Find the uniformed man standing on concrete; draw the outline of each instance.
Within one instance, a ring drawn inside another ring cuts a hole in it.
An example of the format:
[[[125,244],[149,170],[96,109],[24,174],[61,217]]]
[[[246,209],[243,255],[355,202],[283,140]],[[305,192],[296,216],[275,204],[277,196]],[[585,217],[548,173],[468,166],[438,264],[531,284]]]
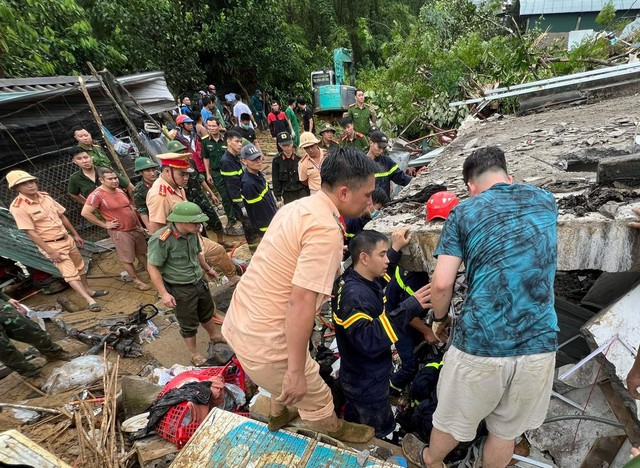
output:
[[[372,105],[364,103],[365,95],[363,90],[357,88],[355,96],[356,102],[349,106],[347,116],[353,121],[355,132],[361,133],[367,135],[370,133],[372,124],[376,125],[377,118],[375,110]]]
[[[191,355],[191,363],[198,367],[207,364],[207,359],[213,359],[208,364],[223,365],[230,359],[232,354],[214,325],[214,305],[204,273],[213,279],[217,277],[216,273],[206,262],[200,246],[198,234],[208,218],[196,204],[191,202],[181,202],[176,204],[166,219],[169,224],[153,234],[149,241],[148,256],[148,271],[152,282],[160,295],[165,306],[174,308],[174,312],[180,328],[180,332]],[[209,334],[210,340],[208,358],[203,357],[197,349],[196,334],[200,323]]]
[[[375,176],[376,178],[376,186],[382,188],[388,197],[391,197],[391,182],[401,186],[406,186],[411,182],[412,178],[400,169],[393,159],[384,153],[388,145],[388,138],[383,132],[376,130],[369,135],[370,144],[367,156],[371,158],[379,167],[378,171]]]
[[[83,245],[83,240],[64,214],[66,210],[46,193],[39,191],[35,177],[23,171],[10,171],[6,176],[9,188],[17,191],[18,195],[11,204],[10,211],[14,218],[19,229],[25,231],[46,258],[52,261],[55,266],[59,269],[63,278],[82,298],[86,300],[91,311],[98,312],[102,309],[94,299],[108,294],[103,290],[94,290],[89,287],[84,270],[84,261],[75,244]]]
[[[251,380],[271,393],[269,429],[275,432],[298,415],[289,405],[294,405],[313,430],[327,433],[338,440],[365,443],[373,437],[373,429],[367,426],[340,421],[336,416],[331,392],[320,376],[318,363],[310,357],[308,346],[316,315],[329,296],[342,259],[344,231],[339,216],[354,217],[360,215],[371,202],[376,168],[373,162],[360,152],[350,149],[338,149],[322,163],[322,184],[320,192],[284,206],[275,216],[235,291],[221,331],[234,351]]]
[[[39,375],[39,369],[27,360],[23,354],[15,347],[11,340],[21,341],[34,347],[49,360],[69,360],[72,356],[57,344],[53,343],[49,334],[41,329],[37,324],[25,316],[27,311],[15,300],[0,291],[0,362],[25,377],[33,377]]]
[[[146,197],[148,192],[152,185],[158,177],[158,164],[149,158],[143,157],[137,157],[134,163],[134,172],[141,175],[142,179],[141,181],[137,183],[133,190],[133,199],[136,210],[142,220],[145,227],[149,228],[149,211],[146,202]]]

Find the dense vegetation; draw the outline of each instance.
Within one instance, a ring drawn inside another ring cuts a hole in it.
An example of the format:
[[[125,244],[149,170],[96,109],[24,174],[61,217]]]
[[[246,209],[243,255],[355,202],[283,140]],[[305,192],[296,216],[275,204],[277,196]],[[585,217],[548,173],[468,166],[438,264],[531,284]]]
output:
[[[569,52],[550,43],[541,48],[541,30],[524,33],[515,16],[517,5],[500,16],[500,0],[489,0],[487,5],[477,7],[467,0],[135,0],[0,0],[0,77],[23,77],[88,73],[87,60],[99,69],[107,67],[114,75],[162,69],[175,96],[204,89],[208,82],[216,82],[220,91],[239,91],[250,94],[257,86],[274,96],[309,94],[309,75],[312,70],[331,66],[334,47],[352,47],[357,61],[358,84],[366,89],[389,130],[400,130],[410,125],[409,134],[421,134],[428,123],[441,127],[455,126],[465,116],[464,111],[450,110],[449,101],[476,95],[483,86],[512,84],[601,65],[616,52],[604,38]],[[603,23],[616,16],[608,5],[601,16]]]

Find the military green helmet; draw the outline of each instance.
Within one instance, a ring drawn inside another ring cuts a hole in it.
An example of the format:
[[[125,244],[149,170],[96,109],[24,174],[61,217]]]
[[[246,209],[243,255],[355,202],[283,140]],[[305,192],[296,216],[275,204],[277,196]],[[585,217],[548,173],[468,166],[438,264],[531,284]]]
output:
[[[134,172],[139,172],[146,169],[154,168],[158,168],[158,164],[153,161],[152,159],[145,157],[139,157],[135,159],[134,166]]]
[[[192,223],[201,223],[209,220],[208,216],[204,214],[199,206],[192,202],[184,201],[176,204],[173,208],[171,213],[166,219],[171,222]]]
[[[173,153],[179,153],[187,149],[180,141],[174,140],[172,140],[167,143],[167,148],[168,152]]]

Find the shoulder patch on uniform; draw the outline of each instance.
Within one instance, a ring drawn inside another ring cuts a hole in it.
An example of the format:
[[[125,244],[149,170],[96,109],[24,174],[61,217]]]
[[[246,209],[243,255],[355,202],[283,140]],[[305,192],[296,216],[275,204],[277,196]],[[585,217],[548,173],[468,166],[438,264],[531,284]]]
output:
[[[166,190],[166,186],[162,185],[159,188],[158,195],[162,196],[166,196],[167,194]]]
[[[159,240],[164,241],[171,235],[172,231],[171,229],[168,229],[158,236]]]
[[[14,200],[13,206],[17,208],[22,204],[23,199],[18,197],[15,201]]]
[[[353,103],[348,106],[348,107],[352,107],[356,106],[356,103]]]
[[[208,135],[206,135],[200,138],[203,140],[208,139],[210,135],[206,134]]]
[[[365,135],[361,133],[357,132],[356,131],[355,136],[361,138],[359,137],[364,137]]]

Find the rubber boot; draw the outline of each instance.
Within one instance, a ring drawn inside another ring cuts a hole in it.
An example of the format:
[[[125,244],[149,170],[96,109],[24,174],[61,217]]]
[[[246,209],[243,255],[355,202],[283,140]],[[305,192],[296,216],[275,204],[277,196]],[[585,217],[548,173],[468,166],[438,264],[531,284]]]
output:
[[[297,418],[299,414],[295,407],[291,408],[286,406],[284,410],[280,415],[276,416],[268,415],[268,429],[273,432],[278,430],[285,426],[290,422]]]
[[[366,443],[374,437],[374,429],[371,427],[366,425],[348,422],[340,419],[341,426],[335,432],[327,432],[327,435],[343,442],[352,443]]]

